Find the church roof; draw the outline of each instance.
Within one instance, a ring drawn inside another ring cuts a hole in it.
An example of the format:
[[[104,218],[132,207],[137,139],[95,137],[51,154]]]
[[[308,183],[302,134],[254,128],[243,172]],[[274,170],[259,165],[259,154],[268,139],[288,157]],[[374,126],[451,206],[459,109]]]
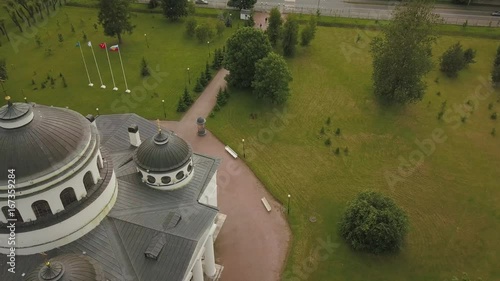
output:
[[[51,173],[59,169],[75,159],[84,151],[91,137],[91,123],[77,112],[67,109],[38,105],[14,104],[15,110],[9,109],[7,105],[0,109],[2,121],[12,120],[24,115],[31,106],[34,116],[32,121],[22,127],[7,129],[0,126],[0,169],[4,171],[12,168],[16,169],[16,182],[30,181]],[[3,172],[0,176],[0,183],[7,181],[7,174]]]
[[[198,200],[214,175],[219,165],[219,160],[207,156],[196,154],[192,155],[195,167],[193,178],[184,188],[171,191],[160,191],[149,187],[138,178],[133,157],[136,148],[130,145],[127,128],[132,124],[137,124],[143,141],[158,133],[157,127],[151,122],[134,114],[101,115],[96,120],[101,138],[101,144],[110,156],[105,160],[114,165],[118,186],[118,196],[115,204],[110,212],[97,227],[81,238],[71,243],[47,252],[48,258],[70,253],[79,255],[84,254],[91,258],[101,265],[105,280],[116,281],[146,281],[157,280],[182,281],[190,265],[191,258],[197,250],[198,242],[212,225],[218,212],[215,208],[199,203]],[[44,256],[38,255],[16,256],[16,275],[7,271],[7,255],[0,255],[0,280],[5,281],[23,280],[20,274],[30,272],[44,261]]]

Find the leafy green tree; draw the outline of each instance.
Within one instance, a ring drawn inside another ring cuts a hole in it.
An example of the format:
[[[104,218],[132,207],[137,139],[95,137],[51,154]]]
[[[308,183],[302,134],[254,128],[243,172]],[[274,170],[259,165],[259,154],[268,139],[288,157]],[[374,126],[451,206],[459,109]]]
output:
[[[281,36],[283,21],[281,17],[281,12],[275,7],[271,9],[269,18],[268,19],[268,25],[266,31],[267,34],[270,42],[274,48],[277,44]]]
[[[224,61],[226,69],[230,72],[226,79],[230,85],[242,88],[246,88],[250,87],[255,74],[255,62],[267,56],[267,55],[271,50],[271,46],[266,36],[261,30],[249,27],[244,27],[237,30],[227,41]]]
[[[7,80],[8,78],[8,74],[6,64],[6,60],[4,59],[0,59],[0,79],[3,80]]]
[[[200,25],[198,25],[195,29],[195,33],[197,38],[200,43],[205,43],[209,40],[214,36],[214,30],[211,24],[209,23],[204,23]]]
[[[195,18],[191,17],[187,19],[186,24],[186,33],[189,37],[193,37],[195,35],[195,31],[197,26],[197,22]]]
[[[188,15],[188,1],[186,0],[161,0],[163,10],[163,14],[169,19],[173,21],[177,21],[178,20],[182,17],[184,17]]]
[[[465,64],[464,57],[464,52],[461,45],[458,41],[457,43],[451,46],[444,52],[440,59],[440,70],[445,73],[449,77],[453,78],[457,77],[459,71],[463,68]]]
[[[236,7],[240,9],[251,9],[256,4],[257,0],[229,0],[227,4],[228,6],[232,7]]]
[[[416,0],[406,2],[396,7],[393,14],[393,20],[382,30],[382,35],[373,39],[371,45],[371,50],[373,58],[373,83],[375,95],[387,102],[404,104],[418,101],[422,99],[427,85],[422,79],[432,68],[431,52],[432,44],[436,41],[437,35],[435,29],[436,24],[440,22],[440,17],[432,12],[433,7],[430,0]]]
[[[297,19],[294,15],[290,14],[287,18],[287,19],[284,25],[283,38],[282,44],[283,48],[283,54],[288,57],[290,57],[294,56],[296,50],[296,46],[298,42],[299,23]]]
[[[313,16],[311,16],[309,21],[307,25],[304,28],[301,33],[301,45],[304,46],[308,46],[315,36],[317,24],[317,17]]]
[[[108,36],[117,36],[118,40],[121,45],[122,42],[122,35],[125,31],[131,34],[135,26],[131,24],[130,20],[131,16],[130,13],[129,0],[100,0],[98,18],[98,22],[102,25],[104,30],[104,34]]]
[[[252,83],[253,91],[258,98],[267,99],[276,104],[282,104],[286,102],[290,94],[289,86],[289,82],[292,81],[292,77],[284,58],[275,53],[271,52],[267,56],[256,63],[256,68],[255,77]]]
[[[402,246],[406,234],[408,230],[408,219],[406,214],[391,199],[373,191],[364,191],[358,195],[356,199],[348,203],[348,205],[340,223],[340,234],[353,249],[377,254],[399,250]]]
[[[464,61],[467,67],[468,64],[475,63],[476,50],[472,49],[473,48],[468,48],[468,49],[464,51]]]

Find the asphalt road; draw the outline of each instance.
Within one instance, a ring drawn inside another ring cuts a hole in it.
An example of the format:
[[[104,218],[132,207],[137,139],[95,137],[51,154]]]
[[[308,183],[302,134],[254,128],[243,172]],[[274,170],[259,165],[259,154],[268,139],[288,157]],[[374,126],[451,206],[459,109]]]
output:
[[[279,7],[280,11],[285,13],[289,12],[302,13],[314,13],[319,6],[322,15],[326,15],[347,17],[377,19],[389,19],[392,11],[396,5],[400,3],[399,1],[361,0],[266,0],[264,1],[258,1],[255,6],[255,10],[260,11],[268,11],[273,7]],[[454,24],[461,24],[467,20],[469,25],[480,25],[487,26],[491,24],[493,27],[500,26],[500,16],[491,16],[491,13],[496,10],[500,10],[500,6],[496,7],[480,6],[464,6],[441,4],[435,6],[435,12],[441,15],[446,22]],[[224,7],[227,1],[221,0],[209,0],[209,6]]]

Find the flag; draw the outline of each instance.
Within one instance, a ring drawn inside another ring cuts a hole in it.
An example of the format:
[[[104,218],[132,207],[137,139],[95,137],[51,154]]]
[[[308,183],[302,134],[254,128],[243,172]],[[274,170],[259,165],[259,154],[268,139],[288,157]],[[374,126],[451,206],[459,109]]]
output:
[[[92,44],[90,40],[87,44],[89,47],[92,47]]]
[[[100,43],[99,46],[101,49],[106,49],[106,43]]]
[[[80,47],[80,42],[77,42],[76,45],[76,47]]]
[[[110,51],[119,51],[119,46],[118,45],[114,45],[110,47]]]

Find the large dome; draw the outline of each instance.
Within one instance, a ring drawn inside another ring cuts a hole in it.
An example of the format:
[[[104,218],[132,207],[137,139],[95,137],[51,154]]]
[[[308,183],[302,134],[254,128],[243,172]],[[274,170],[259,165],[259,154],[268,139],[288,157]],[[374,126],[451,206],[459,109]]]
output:
[[[58,170],[77,158],[85,151],[91,137],[91,123],[79,113],[66,109],[21,103],[8,104],[0,108],[0,169],[4,171],[8,169],[16,169],[16,178],[20,182],[30,181]],[[2,173],[0,182],[7,181],[7,173]]]
[[[24,280],[27,281],[98,281],[104,280],[102,269],[100,267],[96,262],[85,256],[78,256],[74,254],[66,254],[61,256],[57,256],[51,259],[47,262],[34,269]]]
[[[167,172],[175,170],[185,165],[190,159],[192,155],[192,150],[189,144],[172,132],[164,132],[160,130],[159,133],[143,142],[135,152],[134,155],[134,160],[141,169],[151,172]]]

